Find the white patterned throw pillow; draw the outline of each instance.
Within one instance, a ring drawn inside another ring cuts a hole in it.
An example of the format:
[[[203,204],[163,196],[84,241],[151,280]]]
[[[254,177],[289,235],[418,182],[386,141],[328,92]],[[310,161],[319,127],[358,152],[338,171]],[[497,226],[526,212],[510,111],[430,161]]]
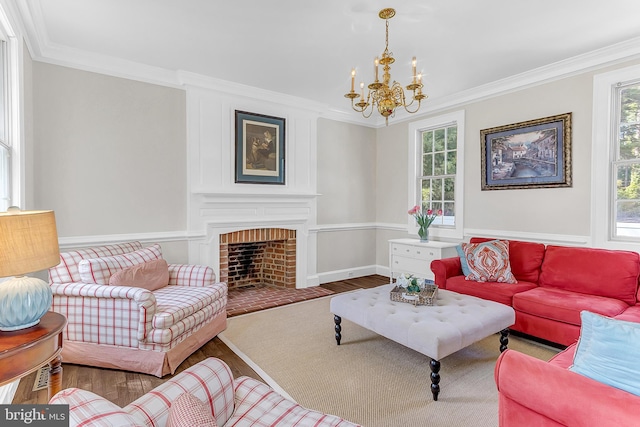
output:
[[[133,252],[107,257],[88,259],[83,260],[78,263],[78,268],[81,279],[83,283],[88,283],[108,285],[111,276],[120,270],[150,261],[162,258],[161,248],[159,244],[154,244]]]
[[[462,243],[461,246],[469,269],[469,273],[465,278],[466,280],[482,282],[518,283],[511,271],[509,259],[509,241],[494,240],[492,241],[477,243]]]

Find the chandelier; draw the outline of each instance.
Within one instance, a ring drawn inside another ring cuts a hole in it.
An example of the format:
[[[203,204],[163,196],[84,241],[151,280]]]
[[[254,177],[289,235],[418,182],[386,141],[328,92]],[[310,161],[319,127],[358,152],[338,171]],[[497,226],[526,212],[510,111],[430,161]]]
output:
[[[411,84],[406,86],[407,91],[411,91],[412,95],[409,104],[402,85],[395,81],[390,85],[391,77],[390,73],[391,65],[395,60],[392,53],[388,49],[389,19],[395,16],[396,11],[392,8],[384,8],[377,15],[386,22],[385,48],[380,58],[376,57],[374,61],[375,81],[368,85],[368,92],[365,99],[364,82],[360,83],[361,94],[355,92],[354,87],[356,72],[355,67],[351,72],[351,91],[343,96],[350,99],[352,107],[355,111],[362,113],[365,118],[369,118],[375,109],[384,117],[387,125],[389,116],[394,116],[396,107],[402,107],[409,113],[414,113],[418,111],[422,100],[428,96],[422,93],[422,74],[416,74],[416,57],[412,58],[412,69],[413,75]],[[383,66],[382,82],[379,81],[379,65]],[[409,108],[417,101],[414,110]],[[359,96],[359,102],[355,101]]]

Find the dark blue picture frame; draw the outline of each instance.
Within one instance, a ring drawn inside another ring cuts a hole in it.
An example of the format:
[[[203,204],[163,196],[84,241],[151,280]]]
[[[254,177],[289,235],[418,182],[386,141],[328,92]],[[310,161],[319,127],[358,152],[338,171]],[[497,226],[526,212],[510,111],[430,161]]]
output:
[[[235,110],[235,182],[240,183],[285,185],[285,119],[266,115]]]
[[[571,112],[549,117],[481,130],[481,190],[541,188],[572,187],[571,170]]]

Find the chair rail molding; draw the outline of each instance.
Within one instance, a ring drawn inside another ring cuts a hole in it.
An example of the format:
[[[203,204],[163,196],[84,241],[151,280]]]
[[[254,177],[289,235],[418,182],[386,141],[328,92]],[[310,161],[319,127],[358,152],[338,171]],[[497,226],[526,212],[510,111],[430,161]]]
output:
[[[67,250],[77,248],[98,246],[131,241],[139,241],[144,244],[147,243],[156,243],[182,241],[187,241],[203,237],[196,233],[189,233],[185,230],[182,231],[155,232],[147,233],[133,233],[121,234],[99,235],[60,237],[59,238],[59,245],[61,250]]]
[[[479,236],[499,239],[518,240],[539,242],[547,244],[552,244],[576,246],[592,246],[592,240],[590,236],[574,235],[565,235],[527,232],[503,230],[475,229],[470,229],[466,228],[464,231],[464,237],[474,237]]]

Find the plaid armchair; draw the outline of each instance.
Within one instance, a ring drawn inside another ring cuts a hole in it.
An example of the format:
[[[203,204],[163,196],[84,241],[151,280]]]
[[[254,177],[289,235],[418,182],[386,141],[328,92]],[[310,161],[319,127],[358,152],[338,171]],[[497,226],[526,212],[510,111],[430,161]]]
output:
[[[53,294],[52,310],[67,317],[67,325],[63,334],[64,339],[62,356],[64,362],[147,373],[160,377],[172,372],[191,354],[226,328],[227,285],[216,281],[216,276],[209,266],[168,264],[169,276],[168,285],[154,290],[136,286],[121,286],[110,284],[110,277],[126,268],[162,258],[161,247],[156,244],[143,248],[139,241],[60,253],[60,265],[49,269],[50,284]]]
[[[70,426],[86,425],[99,426],[161,427],[166,425],[172,403],[183,393],[188,393],[205,403],[219,427],[232,427],[252,426],[256,427],[279,426],[357,427],[357,425],[335,416],[307,409],[285,398],[266,385],[252,378],[241,377],[234,380],[228,366],[221,360],[214,358],[208,358],[175,376],[125,407],[121,408],[109,401],[89,391],[73,388],[61,391],[52,398],[50,404],[68,404],[70,408]]]

